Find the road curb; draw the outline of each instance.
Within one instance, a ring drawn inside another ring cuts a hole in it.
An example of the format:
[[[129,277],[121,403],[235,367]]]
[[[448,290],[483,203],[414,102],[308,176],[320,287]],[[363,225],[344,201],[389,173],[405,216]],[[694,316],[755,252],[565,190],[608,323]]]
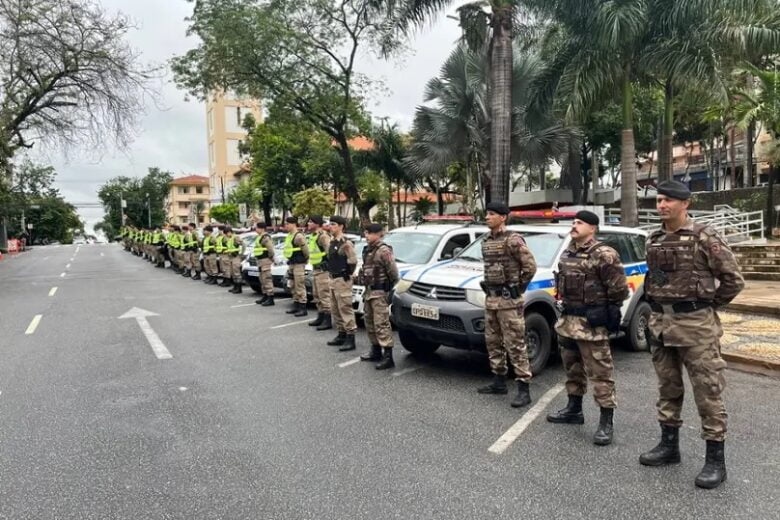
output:
[[[763,305],[757,305],[741,303],[731,303],[726,308],[727,311],[731,311],[752,314],[764,315],[774,317],[780,317],[780,307],[767,306]]]
[[[727,362],[729,368],[745,372],[767,376],[775,378],[780,378],[780,362],[755,358],[731,352],[722,352],[722,356]]]

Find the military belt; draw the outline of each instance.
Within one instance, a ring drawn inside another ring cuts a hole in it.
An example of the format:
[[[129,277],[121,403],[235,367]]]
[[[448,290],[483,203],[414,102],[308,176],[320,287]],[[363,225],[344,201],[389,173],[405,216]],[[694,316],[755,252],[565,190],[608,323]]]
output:
[[[662,313],[686,313],[708,308],[713,306],[712,302],[691,301],[686,302],[679,302],[671,304],[662,304],[654,302],[650,302],[650,305],[653,312]]]
[[[514,299],[518,298],[523,294],[519,286],[515,284],[507,285],[488,285],[483,282],[482,287],[487,296],[502,297],[508,299]]]
[[[388,283],[383,283],[385,284],[376,284],[368,285],[369,290],[377,290],[388,291],[392,290],[392,286]]]

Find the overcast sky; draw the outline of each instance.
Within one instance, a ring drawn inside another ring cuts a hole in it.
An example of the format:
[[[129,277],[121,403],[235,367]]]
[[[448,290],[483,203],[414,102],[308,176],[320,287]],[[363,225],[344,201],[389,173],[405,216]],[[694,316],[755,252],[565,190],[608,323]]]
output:
[[[60,151],[36,150],[34,159],[52,164],[58,172],[56,186],[67,200],[73,203],[98,202],[96,191],[107,179],[120,175],[142,177],[152,165],[173,172],[175,176],[196,174],[207,175],[206,117],[204,104],[193,100],[185,102],[184,93],[169,82],[162,87],[162,107],[147,106],[147,114],[142,118],[138,136],[127,151],[118,151],[107,145],[100,158],[92,157],[89,150],[69,150],[67,159]],[[420,31],[410,43],[411,52],[391,61],[378,60],[369,54],[361,56],[360,69],[374,78],[383,80],[389,92],[380,99],[372,100],[367,107],[375,117],[386,117],[406,131],[410,128],[415,108],[421,101],[425,83],[436,74],[460,33],[456,21],[442,15],[429,27]],[[197,44],[195,39],[186,37],[185,17],[191,14],[192,4],[184,0],[102,0],[103,6],[111,12],[120,11],[132,18],[139,27],[129,35],[130,44],[141,53],[144,62],[161,64],[175,55],[183,53]],[[78,209],[89,228],[103,218],[102,209]]]

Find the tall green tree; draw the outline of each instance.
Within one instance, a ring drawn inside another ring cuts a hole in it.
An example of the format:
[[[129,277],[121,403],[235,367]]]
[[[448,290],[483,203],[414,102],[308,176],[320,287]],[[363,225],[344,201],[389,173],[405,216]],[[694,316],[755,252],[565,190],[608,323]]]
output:
[[[123,176],[112,178],[101,186],[98,191],[98,196],[102,203],[105,211],[104,222],[115,230],[119,229],[123,224],[122,214],[126,217],[125,224],[146,227],[151,218],[151,226],[161,226],[166,220],[165,200],[169,193],[170,183],[173,179],[173,175],[156,167],[148,168],[148,174],[142,178],[134,178]],[[123,199],[126,205],[123,212],[120,205]]]

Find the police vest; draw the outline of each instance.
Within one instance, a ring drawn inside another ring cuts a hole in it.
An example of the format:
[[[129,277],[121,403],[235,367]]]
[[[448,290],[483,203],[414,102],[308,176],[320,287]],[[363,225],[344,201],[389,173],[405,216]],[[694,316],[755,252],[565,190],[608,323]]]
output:
[[[299,231],[294,233],[289,233],[285,239],[283,253],[289,264],[305,264],[307,261],[301,247],[293,246],[294,238],[301,233]]]
[[[211,235],[209,235],[204,237],[202,245],[202,249],[204,254],[209,254],[215,251],[215,241]]]
[[[392,247],[380,241],[376,246],[372,247],[368,246],[363,250],[363,264],[362,271],[364,284],[371,289],[380,289],[388,291],[392,288],[389,284],[386,271],[377,260],[377,255],[384,247],[392,251]]]
[[[162,244],[163,240],[163,237],[161,232],[155,232],[152,238],[152,242],[154,245],[158,245]]]
[[[673,233],[667,233],[662,230],[657,231],[650,235],[647,242],[647,258],[648,270],[645,280],[645,291],[650,300],[661,303],[670,303],[692,301],[713,302],[716,289],[715,280],[707,264],[706,256],[699,251],[703,248],[702,235],[715,232],[706,225],[694,223],[692,229],[681,229]]]
[[[186,249],[191,250],[197,250],[197,241],[196,236],[194,232],[188,232],[185,236],[183,245]]]
[[[482,243],[482,252],[484,260],[484,280],[487,285],[492,286],[496,286],[515,285],[520,283],[521,269],[517,261],[509,253],[507,245],[509,238],[518,233],[507,231],[495,238],[489,235]]]
[[[314,268],[322,263],[326,256],[327,252],[320,249],[318,242],[321,236],[321,232],[317,232],[312,234],[309,238],[308,249],[309,247],[309,262]]]
[[[220,235],[216,238],[215,243],[215,249],[216,253],[220,254],[224,252],[225,250],[225,239],[224,235]]]
[[[328,270],[333,277],[343,277],[349,274],[349,266],[347,260],[347,256],[340,253],[340,248],[346,243],[347,239],[344,236],[340,239],[331,241],[328,251]]]
[[[561,298],[568,304],[591,306],[598,305],[605,305],[608,301],[608,291],[601,279],[598,271],[599,267],[597,263],[590,261],[601,248],[610,247],[600,242],[596,242],[585,250],[580,252],[567,250],[561,257],[558,267],[559,272],[556,281],[557,291]]]
[[[264,234],[257,238],[255,242],[253,252],[253,256],[258,259],[264,259],[269,257],[269,252],[267,248],[263,246],[263,242],[270,236],[268,234]]]
[[[237,240],[235,236],[229,236],[225,245],[224,249],[226,253],[231,254],[235,254],[240,252],[240,247]]]
[[[173,232],[169,234],[169,244],[172,248],[177,249],[180,247],[180,238],[178,233],[177,232]]]

